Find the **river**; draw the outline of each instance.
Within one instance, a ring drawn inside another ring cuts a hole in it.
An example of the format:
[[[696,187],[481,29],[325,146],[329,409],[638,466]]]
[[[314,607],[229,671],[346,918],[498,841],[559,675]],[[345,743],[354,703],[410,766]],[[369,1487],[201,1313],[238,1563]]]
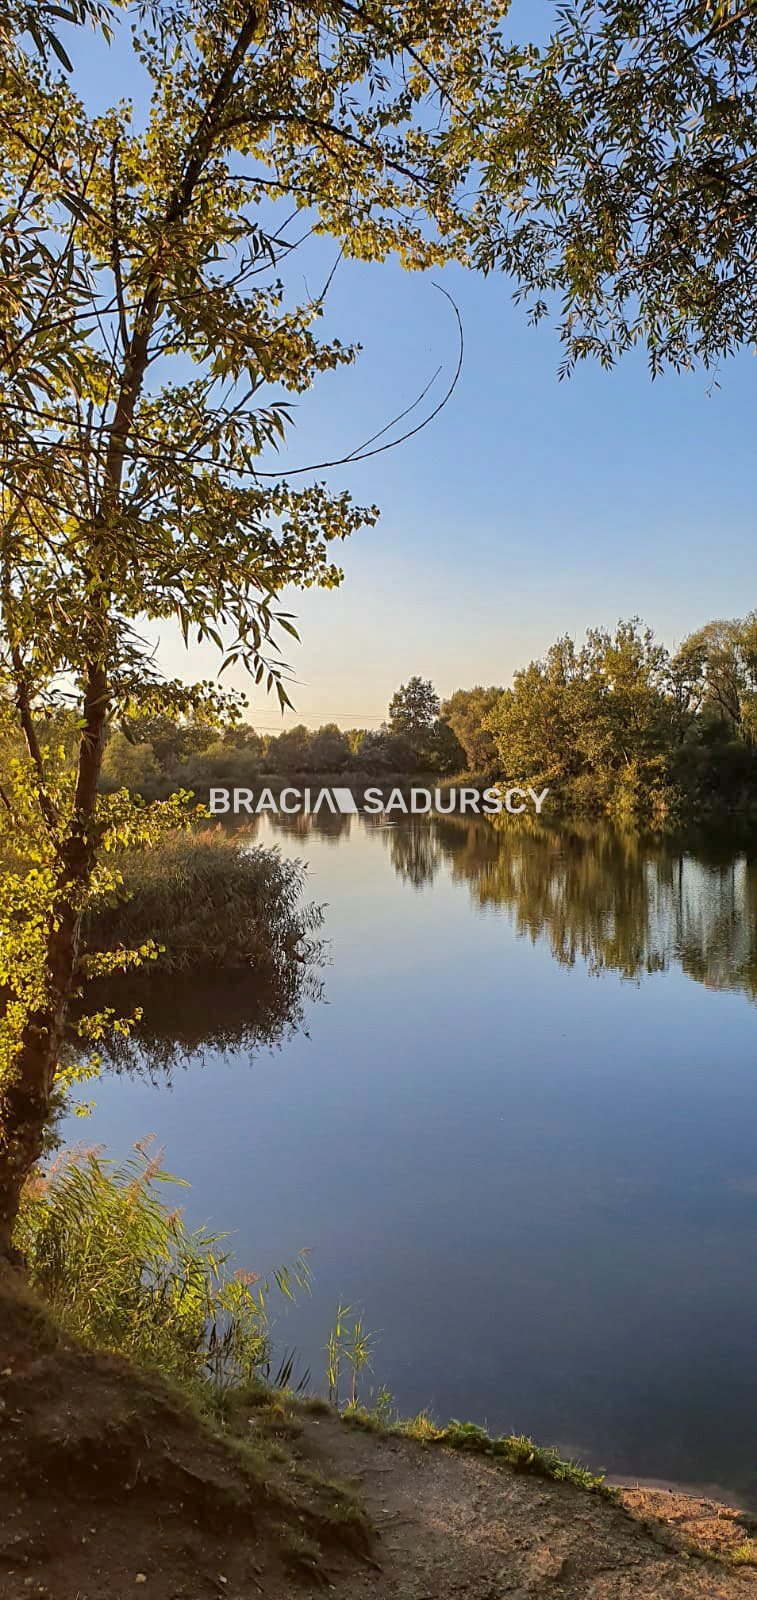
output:
[[[324,905],[328,961],[297,1025],[255,1037],[212,978],[194,984],[152,1021],[165,1063],[151,1074],[107,1073],[95,1087],[93,1117],[66,1130],[119,1156],[150,1131],[165,1148],[165,1164],[192,1184],[181,1197],[189,1221],[228,1231],[239,1266],[265,1271],[310,1247],[314,1292],[278,1316],[276,1334],[323,1387],[324,1347],[340,1299],[358,1308],[375,1337],[371,1385],[388,1388],[403,1415],[423,1409],[501,1430],[525,1432],[616,1474],[711,1486],[757,1501],[757,849],[723,838],[668,844],[598,830],[531,828],[452,818],[387,825],[327,815],[324,819],[260,820],[255,837],[309,862],[308,896]]]

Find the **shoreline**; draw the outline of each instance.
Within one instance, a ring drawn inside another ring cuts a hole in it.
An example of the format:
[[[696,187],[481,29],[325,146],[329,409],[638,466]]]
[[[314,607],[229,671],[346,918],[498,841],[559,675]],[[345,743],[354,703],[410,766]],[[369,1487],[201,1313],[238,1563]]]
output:
[[[329,1590],[339,1600],[510,1600],[510,1596],[559,1595],[563,1600],[701,1600],[742,1600],[745,1583],[757,1584],[757,1519],[723,1503],[638,1487],[615,1492],[523,1439],[492,1440],[472,1426],[434,1430],[420,1420],[396,1429],[258,1384],[223,1391],[213,1406],[155,1371],[86,1344],[57,1327],[50,1311],[17,1270],[0,1270],[0,1384],[6,1421],[0,1437],[0,1600],[18,1600],[22,1592],[43,1594],[51,1600],[123,1600],[139,1583],[150,1600],[198,1600],[199,1594],[225,1594],[229,1600],[292,1600]]]
[[[644,1493],[674,1496],[681,1499],[717,1504],[753,1517],[757,1525],[757,1489],[752,1497],[742,1491],[729,1489],[724,1484],[715,1482],[701,1483],[672,1480],[660,1478],[608,1473],[605,1480],[610,1487],[616,1488],[622,1493]]]

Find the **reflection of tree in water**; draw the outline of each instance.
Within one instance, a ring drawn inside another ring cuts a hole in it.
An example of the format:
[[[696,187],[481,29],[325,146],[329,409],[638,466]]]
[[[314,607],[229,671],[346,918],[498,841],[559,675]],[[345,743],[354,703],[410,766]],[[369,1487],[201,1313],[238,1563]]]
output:
[[[678,907],[676,953],[684,970],[708,987],[719,989],[740,988],[757,999],[757,863],[741,855],[726,864],[711,865],[697,895],[691,893],[690,876],[682,863]]]
[[[389,850],[392,865],[399,876],[415,888],[420,889],[432,884],[444,860],[442,846],[435,827],[423,822],[410,820],[397,827],[385,826],[379,830],[382,838]]]
[[[676,963],[695,980],[714,988],[740,989],[757,998],[757,859],[735,838],[701,836],[684,843],[598,828],[574,826],[557,829],[536,821],[492,823],[448,817],[401,825],[389,835],[391,858],[399,874],[419,887],[431,883],[445,862],[453,880],[468,884],[478,906],[504,909],[520,936],[547,941],[555,959],[568,967],[583,959],[594,973],[610,970],[634,981]]]
[[[251,1059],[259,1050],[279,1047],[304,1027],[306,1004],[321,999],[323,986],[317,970],[323,959],[323,951],[314,946],[309,961],[294,959],[264,976],[248,972],[215,970],[128,976],[89,987],[87,1006],[112,1006],[120,1017],[143,1011],[129,1037],[111,1036],[102,1048],[104,1065],[116,1071],[134,1071],[149,1076],[165,1073],[213,1055],[246,1052]]]
[[[498,830],[499,852],[476,887],[480,904],[503,904],[511,911],[517,932],[534,940],[547,937],[554,959],[570,967],[581,957],[595,973],[609,968],[627,979],[666,969],[671,954],[669,944],[655,911],[652,878],[659,863],[650,860],[638,838],[601,831],[585,835],[565,830],[558,834],[535,828]]]
[[[350,814],[332,813],[325,805],[316,813],[299,813],[287,816],[283,814],[267,814],[270,826],[274,832],[288,837],[305,840],[312,836],[337,842],[350,833],[353,818]]]

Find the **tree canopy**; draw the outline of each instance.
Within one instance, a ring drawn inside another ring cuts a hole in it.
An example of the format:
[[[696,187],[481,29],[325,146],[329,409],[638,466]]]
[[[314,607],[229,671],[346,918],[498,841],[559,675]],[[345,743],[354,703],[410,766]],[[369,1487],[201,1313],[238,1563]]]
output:
[[[580,646],[567,635],[554,642],[542,661],[533,661],[515,673],[512,687],[504,692],[485,719],[496,743],[498,768],[504,779],[549,784],[554,808],[607,812],[621,818],[676,821],[685,813],[720,803],[735,809],[754,793],[757,771],[756,754],[757,658],[753,653],[755,615],[743,620],[707,623],[671,654],[636,617],[618,624],[616,630],[590,629]]]
[[[321,331],[329,284],[340,256],[422,270],[456,259],[510,272],[536,320],[558,307],[566,367],[591,354],[607,364],[641,340],[654,368],[717,359],[755,338],[755,7],[659,0],[567,6],[546,46],[512,44],[502,31],[507,0],[130,0],[109,5],[99,0],[0,0],[0,734],[14,752],[0,794],[0,844],[19,869],[2,878],[0,977],[5,999],[0,1036],[0,1249],[6,1248],[21,1183],[39,1154],[72,993],[82,975],[81,922],[91,898],[114,888],[113,843],[155,836],[163,818],[134,813],[125,794],[98,795],[107,732],[129,733],[136,718],[218,721],[225,701],[215,684],[163,684],[143,625],[178,621],[186,641],[212,641],[222,666],[240,665],[288,705],[283,648],[297,631],[280,598],[285,588],[339,584],[338,544],[378,516],[313,471],[285,471],[275,459],[290,435],[292,399],[357,358],[357,347]],[[693,696],[720,705],[745,741],[753,709],[754,645],[722,625],[667,665],[645,631],[591,636],[582,652],[564,640],[483,719],[504,753],[505,723],[527,757],[523,707],[529,695],[542,720],[548,771],[562,731],[597,768],[614,749],[638,749],[643,772],[666,770],[660,718],[685,740]],[[92,116],[78,95],[62,32],[83,20],[132,39],[146,96],[138,116],[127,102]],[[366,736],[365,747],[405,738],[412,761],[456,762],[459,752],[431,685],[412,679],[395,698],[388,731]],[[327,273],[304,290],[296,250],[312,234],[334,242]],[[131,772],[135,761],[117,743],[112,765]],[[351,441],[335,453],[360,459]]]
[[[0,0],[0,58],[12,56],[20,36],[27,34],[33,48],[43,59],[51,54],[70,72],[71,62],[63,42],[61,24],[78,25],[89,22],[99,26],[108,34],[112,9],[107,0],[66,0],[62,5],[50,0]]]
[[[478,685],[471,689],[458,689],[442,705],[442,714],[463,748],[468,766],[472,771],[485,772],[493,768],[496,757],[496,749],[493,736],[487,724],[488,715],[502,695],[502,688],[493,686],[486,688]]]
[[[557,316],[565,351],[564,372],[589,355],[608,365],[636,343],[645,344],[653,373],[668,365],[679,368],[698,358],[708,365],[757,339],[757,9],[741,0],[584,0],[557,8],[557,26],[546,44],[501,49],[483,122],[460,132],[465,145],[477,145],[485,167],[479,209],[478,263],[511,272],[534,321],[549,313]]]
[[[413,737],[429,735],[440,710],[440,701],[432,683],[415,675],[399,687],[389,704],[389,728],[394,733],[403,733]]]

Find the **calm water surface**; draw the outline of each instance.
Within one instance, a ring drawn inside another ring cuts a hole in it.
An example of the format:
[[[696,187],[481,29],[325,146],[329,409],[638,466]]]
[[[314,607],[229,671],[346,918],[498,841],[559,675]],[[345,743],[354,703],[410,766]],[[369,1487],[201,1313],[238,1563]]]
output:
[[[340,1297],[359,1308],[378,1335],[373,1382],[388,1386],[403,1414],[421,1409],[535,1435],[614,1473],[721,1486],[757,1502],[757,853],[720,842],[679,850],[604,834],[495,832],[488,823],[457,820],[385,826],[328,817],[319,831],[300,821],[288,832],[262,821],[256,838],[310,862],[309,897],[325,903],[329,958],[323,999],[307,1002],[305,1024],[276,1049],[255,1044],[242,999],[215,984],[193,985],[153,1020],[167,1059],[180,1035],[186,1061],[154,1079],[110,1073],[97,1088],[97,1109],[86,1133],[118,1155],[151,1130],[165,1147],[167,1167],[189,1179],[188,1220],[230,1230],[239,1264],[262,1270],[312,1248],[314,1296],[281,1315],[276,1331],[321,1378],[325,1342]]]

